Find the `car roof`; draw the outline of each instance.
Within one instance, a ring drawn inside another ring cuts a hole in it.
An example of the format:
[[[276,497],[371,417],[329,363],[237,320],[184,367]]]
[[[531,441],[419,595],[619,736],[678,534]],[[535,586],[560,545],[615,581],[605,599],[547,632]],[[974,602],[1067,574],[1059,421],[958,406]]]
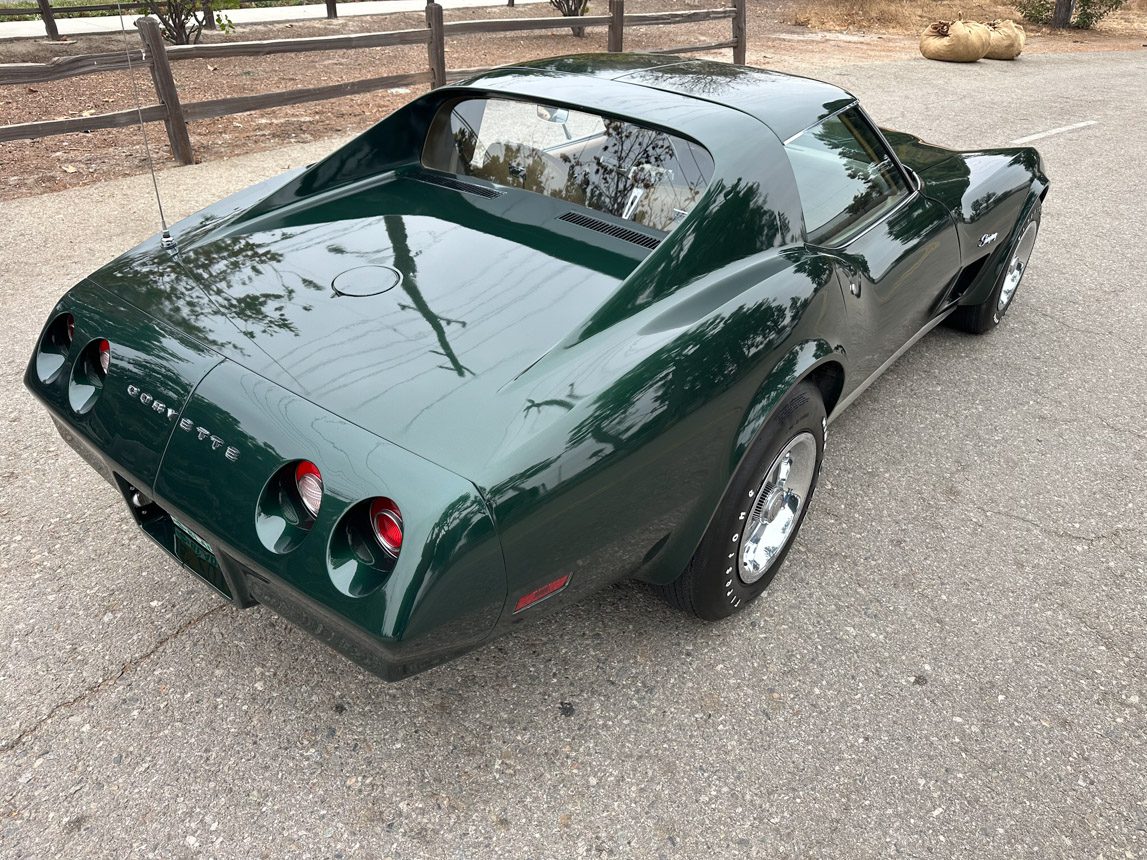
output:
[[[689,59],[653,54],[598,53],[566,56],[526,62],[503,67],[549,79],[588,78],[653,89],[747,114],[767,125],[783,142],[833,113],[855,102],[855,97],[841,87],[800,76],[713,61]],[[481,87],[480,76],[466,83]]]

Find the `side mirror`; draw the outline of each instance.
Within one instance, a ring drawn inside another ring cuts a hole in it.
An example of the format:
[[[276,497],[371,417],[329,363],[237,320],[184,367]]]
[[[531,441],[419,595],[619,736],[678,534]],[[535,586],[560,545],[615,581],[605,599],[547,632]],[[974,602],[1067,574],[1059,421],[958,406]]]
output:
[[[569,118],[569,110],[564,108],[553,108],[541,105],[537,105],[537,116],[544,121],[565,125]]]

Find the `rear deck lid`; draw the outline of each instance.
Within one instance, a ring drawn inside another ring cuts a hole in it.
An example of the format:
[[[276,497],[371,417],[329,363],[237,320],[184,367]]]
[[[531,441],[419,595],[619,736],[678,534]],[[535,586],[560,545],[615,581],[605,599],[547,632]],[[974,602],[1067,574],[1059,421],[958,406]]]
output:
[[[379,181],[245,221],[240,220],[179,250],[177,266],[183,280],[164,295],[148,272],[162,268],[155,261],[125,258],[124,268],[96,273],[101,281],[146,303],[148,312],[190,328],[229,357],[337,415],[434,460],[434,445],[457,443],[443,428],[473,419],[474,411],[578,326],[652,250],[648,246],[566,219],[570,204],[514,189],[470,190],[444,186],[438,174],[418,174]]]

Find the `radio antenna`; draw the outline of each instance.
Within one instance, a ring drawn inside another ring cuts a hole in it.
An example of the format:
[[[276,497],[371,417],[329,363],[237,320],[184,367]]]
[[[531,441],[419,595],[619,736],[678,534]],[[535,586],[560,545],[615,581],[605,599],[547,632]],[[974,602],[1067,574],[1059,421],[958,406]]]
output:
[[[130,79],[146,158],[151,178],[161,226],[161,243],[164,248],[171,248],[175,246],[175,242],[168,229],[158,185],[156,173],[143,117],[139,91],[131,58],[131,50],[127,35],[123,12],[120,0],[116,0],[116,6],[119,17]],[[146,48],[143,55],[146,60]]]

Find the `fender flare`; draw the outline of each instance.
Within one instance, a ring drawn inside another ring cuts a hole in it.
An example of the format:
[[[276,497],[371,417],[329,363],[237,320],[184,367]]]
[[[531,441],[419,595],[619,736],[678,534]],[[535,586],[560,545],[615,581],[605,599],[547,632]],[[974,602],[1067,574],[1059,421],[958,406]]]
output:
[[[818,371],[831,368],[831,372],[824,374],[823,381],[830,386],[829,392],[817,382],[822,392],[833,399],[825,404],[830,414],[842,394],[846,370],[845,353],[842,347],[835,348],[826,340],[818,338],[803,341],[794,346],[774,366],[748,402],[728,454],[728,463],[720,491],[702,523],[695,519],[689,529],[673,535],[665,546],[660,547],[655,559],[637,573],[637,578],[655,584],[668,584],[681,574],[685,565],[674,566],[666,560],[692,557],[717,511],[729,492],[729,488],[748,450],[781,404],[796,385],[812,376],[819,376]]]
[[[834,390],[821,389],[826,398],[826,409],[830,416],[843,390],[845,368],[843,347],[835,348],[822,338],[805,340],[791,349],[776,365],[759,387],[745,410],[730,453],[729,480],[735,474],[749,448],[792,389],[820,369],[835,363],[833,374],[839,379]]]
[[[1010,262],[1013,248],[1018,240],[1020,227],[1024,224],[1034,207],[1040,205],[1048,187],[1034,182],[1025,202],[1006,242],[1001,244],[1001,253],[995,253],[995,259],[984,265],[975,282],[960,298],[958,302],[960,306],[978,305],[988,300]]]

